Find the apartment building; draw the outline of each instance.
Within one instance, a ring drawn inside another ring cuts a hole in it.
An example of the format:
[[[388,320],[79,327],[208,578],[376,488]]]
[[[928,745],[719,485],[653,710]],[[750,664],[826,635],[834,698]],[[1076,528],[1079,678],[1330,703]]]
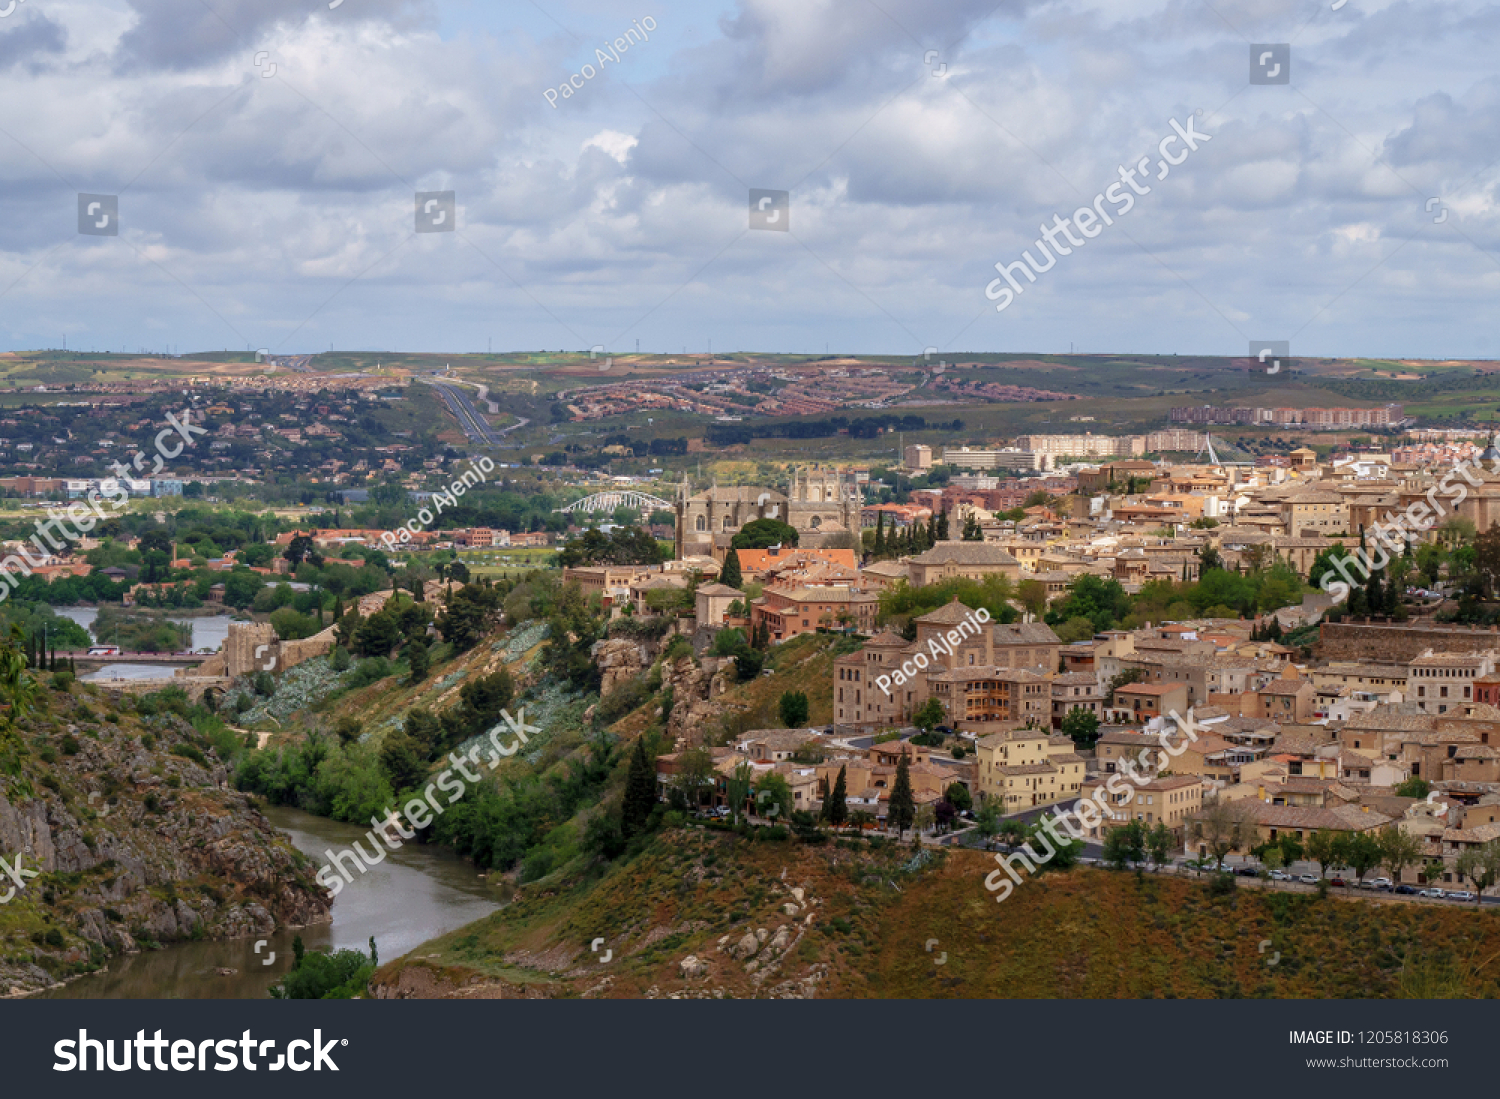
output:
[[[1444,714],[1464,703],[1475,701],[1475,681],[1495,671],[1495,650],[1465,653],[1435,652],[1430,649],[1409,663],[1406,686],[1406,700],[1413,703],[1421,713]]]
[[[1000,732],[981,738],[976,745],[977,769],[975,779],[981,798],[999,802],[1005,815],[1079,796],[1085,777],[1085,762],[1069,738],[1050,735],[1042,730],[1021,728]]]

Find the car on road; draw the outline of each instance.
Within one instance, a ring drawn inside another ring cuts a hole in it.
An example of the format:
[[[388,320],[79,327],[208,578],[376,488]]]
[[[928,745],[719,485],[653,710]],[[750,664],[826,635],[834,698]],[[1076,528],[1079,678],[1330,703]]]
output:
[[[1342,877],[1334,877],[1330,882],[1330,886],[1344,888],[1348,887],[1349,883],[1345,881]]]
[[[1273,870],[1270,875],[1271,879],[1279,881],[1291,881],[1295,880],[1294,875],[1281,870]]]
[[[1249,866],[1241,866],[1234,869],[1234,873],[1239,876],[1256,877],[1260,874],[1257,868]]]
[[[1464,902],[1473,902],[1475,899],[1475,894],[1471,891],[1453,891],[1446,894],[1446,899]]]
[[[1445,895],[1444,891],[1439,888],[1431,888],[1418,891],[1418,896],[1436,899],[1443,899]]]
[[[1392,883],[1391,879],[1384,877],[1377,878],[1368,880],[1361,883],[1361,888],[1383,891],[1389,891],[1392,887]]]
[[[1393,893],[1403,895],[1418,895],[1419,891],[1410,885],[1403,884],[1394,886]]]
[[[1318,875],[1308,874],[1301,874],[1297,880],[1305,884],[1317,884],[1321,879]]]

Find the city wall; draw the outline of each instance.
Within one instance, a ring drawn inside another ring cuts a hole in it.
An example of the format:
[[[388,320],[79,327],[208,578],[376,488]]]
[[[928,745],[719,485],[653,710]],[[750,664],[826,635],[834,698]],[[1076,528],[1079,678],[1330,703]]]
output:
[[[1454,625],[1428,626],[1372,620],[1355,622],[1323,623],[1320,627],[1321,656],[1326,660],[1404,663],[1420,655],[1429,648],[1439,651],[1464,652],[1486,649],[1500,649],[1500,631],[1495,627],[1469,627]]]

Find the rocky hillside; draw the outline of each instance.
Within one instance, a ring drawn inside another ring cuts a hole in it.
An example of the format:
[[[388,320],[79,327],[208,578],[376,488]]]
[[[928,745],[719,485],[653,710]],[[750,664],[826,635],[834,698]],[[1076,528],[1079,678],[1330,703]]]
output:
[[[0,858],[22,872],[22,889],[0,869],[0,899],[15,891],[0,907],[0,995],[25,993],[101,966],[113,955],[182,939],[246,936],[329,920],[329,908],[304,859],[243,795],[229,788],[229,774],[209,741],[178,715],[127,699],[117,702],[82,685],[67,690],[40,688],[33,712],[16,725],[22,747],[20,776],[0,778]]]

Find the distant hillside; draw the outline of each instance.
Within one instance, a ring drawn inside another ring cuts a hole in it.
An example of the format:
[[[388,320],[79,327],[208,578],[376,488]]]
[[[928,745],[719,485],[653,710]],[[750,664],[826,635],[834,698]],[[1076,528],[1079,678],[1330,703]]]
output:
[[[376,974],[373,991],[382,997],[694,997],[1195,998],[1489,997],[1500,993],[1500,917],[1491,911],[1237,890],[1218,896],[1202,881],[1083,868],[1030,881],[999,905],[982,884],[995,863],[975,852],[953,852],[926,868],[908,872],[910,847],[756,841],[690,827],[666,832],[639,856],[594,878],[567,887],[526,886],[512,907],[419,948]]]

